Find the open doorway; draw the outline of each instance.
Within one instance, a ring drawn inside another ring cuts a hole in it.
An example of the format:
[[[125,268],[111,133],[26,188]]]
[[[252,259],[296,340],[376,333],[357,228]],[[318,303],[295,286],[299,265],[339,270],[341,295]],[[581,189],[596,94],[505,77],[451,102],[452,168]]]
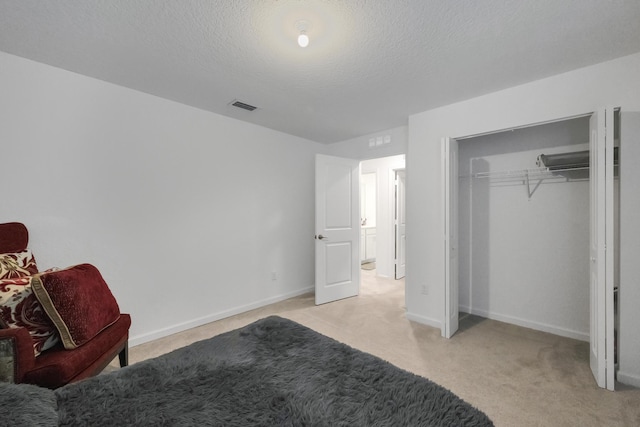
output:
[[[404,186],[405,155],[387,157],[360,162],[360,220],[361,224],[360,241],[360,258],[362,270],[373,271],[375,275],[382,278],[399,279],[404,277]]]
[[[316,191],[315,211],[316,227],[314,238],[315,242],[315,304],[319,305],[359,295],[361,290],[362,271],[380,282],[391,282],[404,294],[404,279],[395,280],[396,251],[395,246],[395,185],[397,172],[405,168],[405,156],[402,155],[362,162],[354,159],[317,154],[315,159]],[[375,172],[375,269],[367,271],[361,269],[360,241],[362,228],[359,184],[361,171],[365,173]]]

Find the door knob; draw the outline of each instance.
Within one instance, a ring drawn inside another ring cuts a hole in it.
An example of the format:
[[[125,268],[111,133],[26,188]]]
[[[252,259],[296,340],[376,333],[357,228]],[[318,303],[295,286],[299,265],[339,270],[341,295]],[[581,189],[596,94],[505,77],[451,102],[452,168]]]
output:
[[[326,237],[321,234],[319,234],[316,238],[320,240],[322,240],[326,238]]]

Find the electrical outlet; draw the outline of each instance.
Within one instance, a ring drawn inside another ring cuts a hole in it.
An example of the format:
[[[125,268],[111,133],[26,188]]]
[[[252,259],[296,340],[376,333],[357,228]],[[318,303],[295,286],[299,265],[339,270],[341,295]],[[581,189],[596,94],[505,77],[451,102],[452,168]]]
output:
[[[275,271],[271,273],[271,279],[272,281],[276,281],[277,279],[277,274]]]
[[[429,291],[428,293],[428,286],[426,285],[422,285],[421,289],[421,293],[424,295],[428,295]]]

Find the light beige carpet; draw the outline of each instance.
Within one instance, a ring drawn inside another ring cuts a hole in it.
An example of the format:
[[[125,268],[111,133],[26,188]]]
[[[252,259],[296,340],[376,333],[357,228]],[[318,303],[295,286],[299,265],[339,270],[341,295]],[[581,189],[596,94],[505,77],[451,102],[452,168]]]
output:
[[[460,317],[460,331],[450,341],[440,337],[440,330],[408,321],[405,316],[404,282],[375,277],[375,271],[362,271],[361,296],[315,307],[313,295],[305,295],[131,348],[129,362],[134,363],[247,324],[272,314],[288,318],[344,343],[382,358],[399,367],[435,381],[486,413],[497,426],[640,426],[640,390],[618,384],[618,391],[611,392],[597,388],[589,368],[587,343],[469,315]]]

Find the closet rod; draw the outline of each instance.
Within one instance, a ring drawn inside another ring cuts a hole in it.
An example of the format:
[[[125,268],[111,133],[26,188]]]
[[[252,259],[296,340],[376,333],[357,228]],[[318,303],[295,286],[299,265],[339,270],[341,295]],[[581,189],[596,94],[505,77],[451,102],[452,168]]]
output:
[[[564,174],[568,173],[572,173],[576,171],[588,171],[590,167],[573,167],[562,169],[537,168],[533,169],[512,170],[489,172],[480,172],[466,176],[466,178],[483,179],[488,179],[493,182],[503,183],[514,182],[520,182],[526,186],[528,199],[530,200],[543,181],[548,180],[561,180],[561,182],[567,182],[570,178]],[[537,181],[532,189],[532,181]],[[459,178],[465,178],[463,175]]]
[[[518,181],[526,179],[538,179],[561,178],[563,177],[559,173],[585,170],[589,170],[589,167],[580,167],[576,168],[557,169],[551,170],[548,168],[537,168],[529,169],[511,170],[497,171],[479,172],[468,175],[461,175],[460,178],[488,179],[497,180],[516,180]]]

